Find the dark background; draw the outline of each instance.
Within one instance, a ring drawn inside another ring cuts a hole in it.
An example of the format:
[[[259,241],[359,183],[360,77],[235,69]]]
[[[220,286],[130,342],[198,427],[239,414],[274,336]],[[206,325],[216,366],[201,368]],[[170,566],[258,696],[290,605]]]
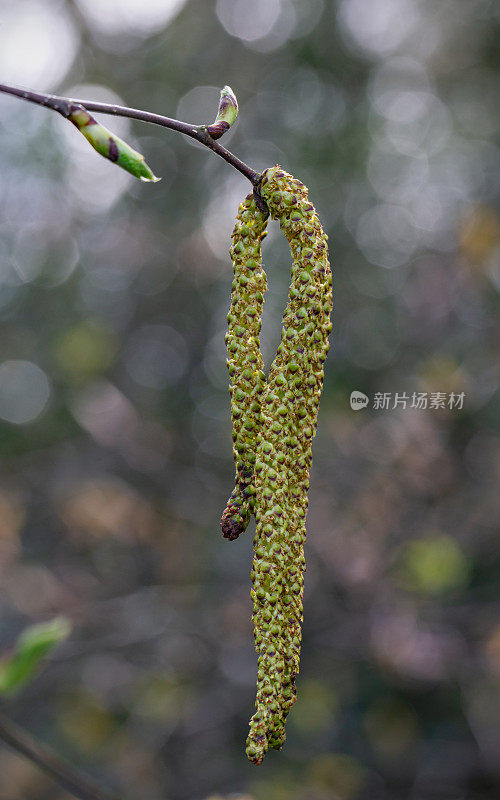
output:
[[[50,111],[0,96],[0,509],[1,647],[6,653],[23,627],[62,613],[72,619],[73,632],[27,689],[4,705],[7,714],[126,800],[202,800],[215,797],[266,800],[495,800],[500,794],[498,703],[500,632],[498,612],[498,390],[498,292],[500,284],[498,41],[499,7],[493,0],[194,1],[172,0],[0,0],[0,80],[32,88],[130,105],[200,123],[214,120],[220,86],[230,83],[240,101],[240,121],[222,142],[258,171],[277,162],[306,183],[329,236],[334,277],[334,326],[311,474],[302,665],[285,748],[256,768],[245,759],[244,744],[254,700],[255,671],[249,599],[252,532],[230,544],[221,538],[218,521],[233,480],[224,337],[230,285],[229,237],[238,203],[250,189],[244,178],[213,154],[171,131],[107,117],[101,121],[141,150],[162,183],[144,186],[94,153],[75,129]],[[276,349],[289,278],[288,249],[274,225],[263,253],[269,280],[262,341],[268,364]],[[61,800],[68,797],[14,752],[0,748],[1,800]],[[375,392],[465,392],[463,409],[372,408]],[[366,392],[371,402],[361,411],[350,410],[352,390]]]

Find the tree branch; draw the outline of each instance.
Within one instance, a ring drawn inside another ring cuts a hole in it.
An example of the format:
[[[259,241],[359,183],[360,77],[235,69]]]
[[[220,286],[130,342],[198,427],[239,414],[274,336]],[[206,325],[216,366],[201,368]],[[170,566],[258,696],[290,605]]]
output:
[[[26,732],[0,714],[0,739],[12,748],[26,757],[54,779],[64,789],[80,800],[117,800],[111,795],[95,786],[86,778],[79,774],[46,747],[39,744]]]
[[[79,105],[90,111],[117,116],[126,117],[162,126],[182,133],[192,138],[206,146],[245,176],[257,190],[257,198],[259,198],[258,187],[262,176],[251,168],[220,144],[210,133],[211,125],[195,125],[154,113],[122,106],[45,94],[6,85],[0,83],[0,92],[10,94],[25,100],[51,109],[59,113],[66,118],[70,115],[72,106]],[[217,139],[223,134],[218,129]]]

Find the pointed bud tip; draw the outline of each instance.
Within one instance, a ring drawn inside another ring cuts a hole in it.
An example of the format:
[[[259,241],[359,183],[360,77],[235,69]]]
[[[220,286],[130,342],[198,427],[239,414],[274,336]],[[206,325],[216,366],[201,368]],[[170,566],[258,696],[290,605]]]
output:
[[[148,177],[143,175],[140,176],[140,181],[146,183],[156,183],[161,181],[162,179],[163,178],[152,175],[152,177]]]
[[[78,129],[97,152],[101,155],[143,182],[158,182],[161,178],[156,177],[146,163],[143,155],[132,148],[124,141],[95,120],[83,106],[74,104],[71,108],[71,112],[68,118]]]
[[[230,86],[226,85],[221,90],[218,110],[214,125],[216,125],[221,122],[226,122],[230,126],[233,124],[237,117],[238,113],[238,105],[236,97]]]
[[[223,96],[231,99],[232,103],[237,107],[238,105],[235,93],[229,85],[226,85],[222,88],[221,93],[221,97]]]

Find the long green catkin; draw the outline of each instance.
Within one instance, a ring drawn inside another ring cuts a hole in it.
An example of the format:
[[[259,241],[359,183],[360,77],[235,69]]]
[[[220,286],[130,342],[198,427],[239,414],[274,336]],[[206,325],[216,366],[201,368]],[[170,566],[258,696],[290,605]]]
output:
[[[256,438],[260,422],[260,401],[266,385],[259,339],[264,296],[267,286],[265,273],[262,267],[261,242],[266,234],[268,214],[263,213],[257,208],[253,195],[249,194],[239,206],[236,223],[232,235],[231,253],[234,275],[226,338],[230,379],[231,406],[233,429],[233,453],[236,467],[235,486],[222,517],[221,526],[224,537],[233,540],[246,530],[254,508],[255,488],[253,478]]]
[[[252,576],[254,609],[253,618],[258,664],[256,711],[251,721],[246,754],[256,764],[261,762],[269,746],[280,749],[285,739],[284,723],[295,698],[295,679],[299,669],[302,611],[305,527],[312,440],[315,434],[318,410],[323,381],[323,364],[329,348],[328,337],[331,330],[332,278],[328,259],[327,240],[313,206],[309,201],[306,187],[277,165],[264,172],[261,187],[262,196],[289,242],[293,260],[289,299],[284,313],[281,339],[276,358],[272,365],[263,399],[255,465],[255,512],[257,524]]]
[[[252,575],[253,624],[258,663],[256,711],[251,720],[246,752],[252,763],[260,764],[270,746],[280,750],[285,740],[285,721],[296,695],[295,680],[299,667],[301,635],[305,529],[311,450],[323,380],[323,365],[328,349],[328,336],[331,330],[332,282],[325,235],[313,206],[308,200],[307,188],[277,165],[263,172],[261,194],[289,242],[293,261],[289,298],[283,317],[282,340],[266,381],[259,344],[265,276],[261,266],[260,245],[267,221],[250,194],[239,208],[231,252],[235,274],[226,340],[231,381],[234,453],[236,465],[236,484],[223,516],[223,533],[228,538],[235,538],[246,528],[253,512],[257,518]],[[248,260],[253,281],[249,285]]]

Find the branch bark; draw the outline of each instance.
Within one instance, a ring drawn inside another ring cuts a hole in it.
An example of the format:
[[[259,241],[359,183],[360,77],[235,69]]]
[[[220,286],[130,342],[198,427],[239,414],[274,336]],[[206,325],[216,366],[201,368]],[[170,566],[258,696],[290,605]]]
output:
[[[28,733],[0,714],[0,740],[30,760],[51,777],[64,789],[80,800],[117,800],[117,798],[99,788],[64,762],[52,751],[46,746],[41,745]]]
[[[67,118],[71,112],[72,106],[77,105],[83,106],[86,110],[111,115],[131,118],[168,128],[179,132],[192,138],[206,146],[241,173],[251,182],[257,193],[257,197],[260,197],[258,189],[262,175],[254,170],[225,148],[210,134],[211,125],[197,125],[184,122],[158,114],[128,107],[45,94],[6,85],[0,83],[0,92],[10,94],[19,98],[51,109],[60,113],[63,117]],[[218,139],[223,134],[218,131],[217,135]]]

